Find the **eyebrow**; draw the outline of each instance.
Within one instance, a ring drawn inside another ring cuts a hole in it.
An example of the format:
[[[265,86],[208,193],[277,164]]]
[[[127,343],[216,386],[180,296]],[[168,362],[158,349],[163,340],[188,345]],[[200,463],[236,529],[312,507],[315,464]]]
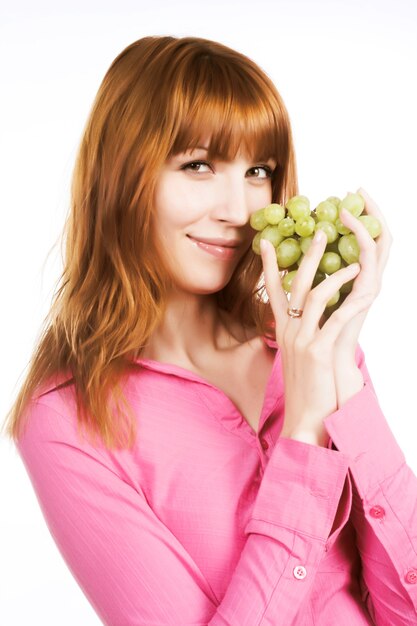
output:
[[[196,149],[200,149],[203,150],[207,152],[208,151],[208,147],[202,146],[196,146],[195,150]],[[266,160],[274,160],[272,161],[276,162],[276,160],[272,155]]]
[[[199,149],[208,152],[208,147],[202,146],[196,146],[195,148],[191,149],[186,149],[185,153],[186,152],[194,152],[192,151]],[[272,156],[271,156],[266,160],[271,160],[275,163],[277,163],[276,159]]]

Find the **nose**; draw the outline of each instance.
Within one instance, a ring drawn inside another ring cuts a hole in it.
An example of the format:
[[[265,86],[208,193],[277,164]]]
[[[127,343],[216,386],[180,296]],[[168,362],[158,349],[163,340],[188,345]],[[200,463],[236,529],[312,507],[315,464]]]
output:
[[[251,210],[250,211],[249,191],[247,181],[243,178],[241,173],[234,172],[226,176],[218,188],[219,196],[215,204],[214,217],[221,221],[229,222],[239,226],[243,226],[249,221]]]

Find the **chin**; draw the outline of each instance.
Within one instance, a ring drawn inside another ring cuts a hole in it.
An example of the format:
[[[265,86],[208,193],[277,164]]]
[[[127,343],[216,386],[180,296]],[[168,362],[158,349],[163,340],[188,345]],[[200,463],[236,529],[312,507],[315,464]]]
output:
[[[191,280],[187,283],[178,283],[181,289],[190,293],[203,295],[207,295],[219,292],[229,283],[232,273],[230,273],[230,276],[216,279],[211,279],[208,277],[204,281],[200,276],[197,281]]]

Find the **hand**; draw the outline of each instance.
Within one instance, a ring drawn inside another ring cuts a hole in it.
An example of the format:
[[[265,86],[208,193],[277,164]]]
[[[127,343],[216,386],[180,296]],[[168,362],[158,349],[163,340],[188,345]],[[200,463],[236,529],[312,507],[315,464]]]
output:
[[[372,215],[380,221],[382,229],[380,234],[374,241],[359,219],[349,213],[345,216],[340,217],[345,226],[355,234],[360,247],[360,254],[359,261],[362,269],[354,282],[352,290],[345,300],[351,299],[362,293],[369,293],[369,306],[347,323],[337,338],[335,347],[336,359],[349,359],[354,363],[356,346],[361,329],[371,304],[380,292],[383,272],[387,262],[393,239],[383,215],[375,202],[363,188],[359,188],[356,193],[360,193],[365,200],[365,207],[364,214]]]
[[[365,200],[365,209],[364,213],[375,216],[380,222],[382,227],[381,233],[374,241],[370,236],[359,219],[349,213],[345,218],[341,217],[342,222],[355,234],[361,249],[360,254],[361,271],[354,282],[353,289],[346,299],[354,297],[358,290],[367,290],[371,293],[370,303],[374,300],[380,292],[382,281],[382,277],[388,258],[393,239],[383,215],[375,202],[363,188],[359,188],[356,193],[360,193]],[[339,408],[356,393],[363,388],[363,378],[355,360],[355,352],[360,331],[369,310],[369,306],[349,321],[338,336],[335,346],[335,374],[337,397],[337,404]]]
[[[356,289],[355,297],[347,298],[320,329],[319,323],[327,302],[342,285],[356,276],[360,268],[359,264],[353,264],[339,270],[311,290],[312,283],[327,242],[325,235],[320,242],[314,241],[303,258],[292,285],[289,303],[282,286],[274,248],[270,242],[266,241],[267,248],[261,254],[264,268],[265,284],[276,323],[276,340],[281,349],[285,394],[285,415],[282,435],[300,439],[300,432],[302,440],[317,441],[324,446],[327,436],[322,420],[337,409],[337,397],[334,366],[334,347],[339,334],[350,320],[369,307],[370,295],[364,287]],[[288,305],[303,309],[302,318],[292,318],[287,315]]]

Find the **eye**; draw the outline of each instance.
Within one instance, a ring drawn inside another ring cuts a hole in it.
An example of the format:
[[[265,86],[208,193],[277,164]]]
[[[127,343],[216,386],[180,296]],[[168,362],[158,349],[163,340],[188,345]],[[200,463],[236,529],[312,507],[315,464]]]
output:
[[[184,170],[186,170],[190,168],[193,166],[197,166],[206,165],[207,167],[211,167],[207,162],[203,161],[194,161],[184,165],[179,169]],[[194,169],[192,168],[191,171],[196,172],[200,172],[200,169]]]
[[[261,165],[263,166],[258,166],[251,168],[252,172],[254,170],[260,171],[258,170],[263,170],[266,172],[266,176],[262,177],[258,176],[255,176],[255,178],[271,178],[273,173],[272,169],[269,166],[265,165]]]
[[[182,170],[189,170],[196,173],[206,173],[201,171],[201,166],[207,166],[212,170],[211,166],[208,162],[199,160],[187,163],[180,168]],[[273,174],[273,170],[269,166],[265,165],[261,165],[259,166],[255,166],[248,171],[258,171],[262,170],[267,174],[263,176],[252,176],[255,178],[264,179],[271,178]]]

